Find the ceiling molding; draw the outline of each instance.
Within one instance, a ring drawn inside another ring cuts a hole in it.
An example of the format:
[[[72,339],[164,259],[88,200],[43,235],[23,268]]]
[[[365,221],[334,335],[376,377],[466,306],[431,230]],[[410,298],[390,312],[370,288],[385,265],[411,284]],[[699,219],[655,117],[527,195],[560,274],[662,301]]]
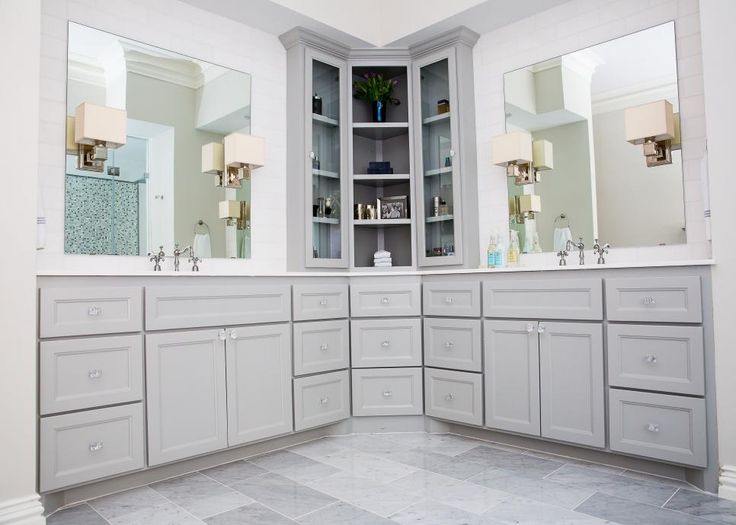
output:
[[[98,87],[105,88],[106,84],[105,70],[94,60],[82,55],[74,55],[70,53],[68,57],[67,68],[68,79],[82,83]]]
[[[676,79],[669,81],[659,81],[647,82],[619,89],[610,90],[593,95],[592,100],[592,114],[597,114],[620,110],[630,107],[648,103],[653,101],[665,99],[673,101],[673,105],[677,106],[677,102],[678,92]]]

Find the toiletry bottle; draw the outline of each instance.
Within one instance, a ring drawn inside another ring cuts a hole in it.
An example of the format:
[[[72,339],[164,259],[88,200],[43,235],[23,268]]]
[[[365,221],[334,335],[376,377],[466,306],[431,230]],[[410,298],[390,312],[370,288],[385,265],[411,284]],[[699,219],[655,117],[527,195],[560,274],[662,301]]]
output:
[[[507,255],[507,262],[509,266],[517,266],[519,263],[520,253],[518,232],[514,230],[510,230],[509,233],[510,239],[510,243]]]
[[[506,252],[504,247],[503,238],[502,234],[499,234],[497,238],[495,254],[495,268],[502,268],[506,266]]]
[[[489,244],[487,248],[487,268],[494,268],[496,259],[496,238],[495,234],[491,234],[489,241]]]

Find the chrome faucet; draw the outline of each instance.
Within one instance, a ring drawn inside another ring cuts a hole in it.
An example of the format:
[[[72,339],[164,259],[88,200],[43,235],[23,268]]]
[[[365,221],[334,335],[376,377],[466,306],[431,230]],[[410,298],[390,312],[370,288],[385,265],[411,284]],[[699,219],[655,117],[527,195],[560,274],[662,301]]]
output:
[[[147,254],[150,258],[149,260],[154,263],[154,271],[161,271],[161,263],[165,258],[165,254],[163,250],[163,246],[160,246],[160,250],[156,255],[150,252]]]
[[[600,244],[598,238],[594,239],[593,251],[594,255],[598,254],[597,264],[605,264],[605,259],[604,255],[608,254],[610,246],[610,244],[606,243],[602,245]]]
[[[188,246],[183,249],[179,249],[178,244],[175,244],[175,248],[173,253],[174,257],[174,271],[177,272],[179,271],[180,261],[179,257],[183,255],[192,255],[191,250],[191,246]]]
[[[192,263],[192,272],[198,272],[199,268],[198,264],[202,259],[194,255],[193,251],[190,251],[191,256],[190,257],[188,261],[188,262]]]
[[[567,266],[566,258],[569,254],[568,250],[566,245],[565,249],[560,250],[557,254],[559,258],[560,256],[559,266]],[[569,242],[568,240],[568,244],[569,246]]]
[[[577,248],[579,251],[579,265],[584,265],[584,252],[585,246],[583,242],[583,238],[581,236],[578,243],[574,243],[571,239],[567,240],[566,244],[565,251],[571,252],[573,248]]]

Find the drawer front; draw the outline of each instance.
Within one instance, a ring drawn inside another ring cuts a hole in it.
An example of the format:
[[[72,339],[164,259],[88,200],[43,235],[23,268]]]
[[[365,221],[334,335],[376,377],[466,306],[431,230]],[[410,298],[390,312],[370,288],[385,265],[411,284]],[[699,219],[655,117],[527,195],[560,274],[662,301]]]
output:
[[[272,286],[190,286],[146,287],[146,330],[154,330],[181,328],[187,328],[289,321],[291,317],[291,294],[289,285],[276,285]]]
[[[610,448],[615,451],[697,467],[707,467],[706,442],[705,400],[696,398],[611,389],[609,394],[610,434]]]
[[[481,320],[424,318],[424,354],[425,364],[428,366],[478,372],[482,371],[481,326]]]
[[[426,406],[425,411],[427,415],[447,420],[476,425],[482,425],[483,421],[482,392],[481,374],[424,368],[424,382]]]
[[[349,320],[345,320],[298,323],[294,323],[294,375],[303,375],[347,368],[350,366]]]
[[[40,334],[42,338],[51,337],[104,334],[142,331],[143,326],[142,313],[142,287],[91,287],[89,288],[41,288],[40,293]]]
[[[425,315],[475,317],[480,317],[481,305],[480,282],[469,282],[443,283],[431,282],[423,284],[423,311]]]
[[[422,415],[423,409],[422,368],[403,368],[401,369],[357,369],[352,371],[353,416],[406,415]]]
[[[347,284],[321,284],[319,285],[294,285],[293,289],[294,305],[294,320],[299,321],[303,320],[336,319],[349,317],[349,296]]]
[[[680,277],[645,278],[606,279],[606,299],[607,319],[614,321],[634,321],[698,323],[702,322],[700,277],[694,276],[682,276]]]
[[[42,418],[40,424],[40,487],[42,493],[142,468],[144,467],[143,412],[141,403],[132,404]]]
[[[40,411],[42,415],[142,400],[143,385],[142,335],[126,335],[83,339],[45,341],[40,343]]]
[[[532,318],[553,319],[602,320],[602,283],[600,279],[555,279],[555,280],[483,282],[483,312],[485,317],[518,318],[527,319]]]
[[[356,368],[375,367],[410,366],[422,366],[421,323],[420,319],[383,319],[379,320],[351,320],[351,342],[352,366]]]
[[[393,284],[370,284],[354,285],[350,286],[351,308],[352,317],[375,317],[398,316],[417,316],[421,314],[421,287],[419,283],[397,285]]]
[[[607,332],[608,344],[608,369],[609,385],[614,386],[683,394],[704,395],[704,375],[703,332],[702,327],[696,326],[626,325],[609,324]]]
[[[348,370],[294,379],[294,427],[297,431],[333,423],[350,417],[350,391]]]

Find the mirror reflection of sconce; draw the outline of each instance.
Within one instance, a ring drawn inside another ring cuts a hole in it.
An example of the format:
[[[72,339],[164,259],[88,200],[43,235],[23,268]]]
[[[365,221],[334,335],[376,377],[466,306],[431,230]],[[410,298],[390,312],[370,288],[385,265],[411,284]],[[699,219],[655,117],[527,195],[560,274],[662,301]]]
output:
[[[679,149],[680,143],[680,127],[679,114],[674,114],[672,104],[665,99],[650,103],[625,109],[624,115],[625,121],[625,135],[628,142],[635,145],[642,145],[647,167],[671,164],[672,159],[671,153],[673,149]]]
[[[516,195],[510,204],[510,211],[511,219],[515,221],[518,224],[524,224],[527,219],[536,219],[536,213],[541,212],[541,196],[532,194],[525,195]]]
[[[224,137],[224,143],[210,143],[202,145],[202,174],[215,174],[215,185],[227,188],[241,188],[241,179],[249,180],[251,170],[256,169],[265,165],[265,140],[261,137],[234,133]]]
[[[86,171],[103,172],[104,164],[108,157],[108,149],[116,149],[126,144],[127,138],[127,114],[125,110],[92,104],[85,101],[76,108],[75,117],[67,117],[67,152],[77,154],[77,168]]]
[[[219,219],[226,219],[228,227],[229,226],[235,225],[238,230],[244,230],[250,227],[250,209],[248,201],[226,200],[219,202]]]
[[[494,137],[492,141],[492,155],[493,163],[506,168],[507,176],[515,178],[515,185],[525,185],[541,181],[540,171],[553,169],[553,150],[552,143],[546,140],[539,140],[533,141],[530,133],[523,131],[516,131]]]

